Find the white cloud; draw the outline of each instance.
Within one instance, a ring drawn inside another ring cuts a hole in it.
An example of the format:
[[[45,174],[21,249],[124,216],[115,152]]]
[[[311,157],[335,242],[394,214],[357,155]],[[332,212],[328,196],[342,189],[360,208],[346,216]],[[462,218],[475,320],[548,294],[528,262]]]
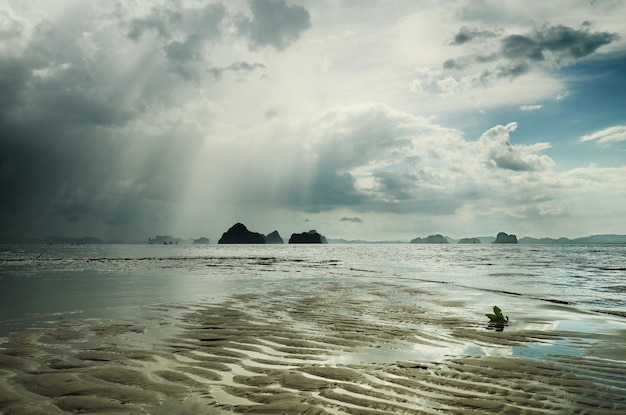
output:
[[[626,141],[626,125],[618,125],[599,130],[587,135],[582,136],[579,140],[581,142],[596,141],[602,144],[608,144],[622,141]]]
[[[548,143],[541,143],[530,146],[512,145],[509,140],[509,134],[517,129],[517,123],[511,122],[505,126],[499,125],[490,129],[480,137],[479,142],[483,147],[483,151],[489,164],[496,167],[516,171],[538,171],[550,169],[555,165],[554,161],[547,156],[538,153],[550,147]]]
[[[538,110],[542,108],[542,105],[521,105],[519,108],[523,111],[533,111]]]
[[[487,72],[473,71],[466,71],[455,73],[450,73],[444,70],[423,67],[414,70],[412,78],[409,82],[407,88],[414,96],[412,103],[418,102],[420,109],[431,111],[435,113],[443,113],[459,111],[472,111],[478,108],[485,110],[501,106],[521,106],[530,101],[543,101],[559,94],[565,87],[564,82],[547,74],[538,72],[527,73],[525,76],[512,79],[489,77]]]

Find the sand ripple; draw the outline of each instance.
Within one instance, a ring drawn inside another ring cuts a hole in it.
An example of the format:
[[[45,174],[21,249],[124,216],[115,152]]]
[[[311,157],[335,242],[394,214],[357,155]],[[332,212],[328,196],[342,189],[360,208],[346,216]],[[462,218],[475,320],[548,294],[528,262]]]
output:
[[[516,325],[499,332],[487,329],[486,324],[447,310],[460,304],[440,301],[437,293],[399,291],[398,287],[381,284],[329,284],[317,294],[309,291],[277,290],[268,295],[239,295],[222,304],[178,307],[176,314],[167,308],[155,309],[156,317],[142,322],[58,322],[48,327],[14,333],[0,351],[0,414],[50,414],[73,413],[123,414],[225,414],[229,413],[384,414],[580,413],[611,414],[626,413],[626,368],[623,331],[595,336],[585,332],[539,329],[537,324]]]

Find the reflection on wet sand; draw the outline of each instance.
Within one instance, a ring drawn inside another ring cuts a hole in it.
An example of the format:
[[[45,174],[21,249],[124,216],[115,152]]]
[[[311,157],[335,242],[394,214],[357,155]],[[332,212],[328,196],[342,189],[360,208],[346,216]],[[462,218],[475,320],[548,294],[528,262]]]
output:
[[[626,413],[625,327],[617,318],[611,324],[622,329],[596,333],[560,323],[547,324],[550,318],[575,314],[583,326],[586,314],[562,305],[543,308],[544,320],[518,318],[503,331],[487,330],[485,321],[461,313],[466,304],[427,290],[401,288],[393,285],[363,283],[353,284],[329,283],[318,293],[285,289],[262,295],[237,295],[221,304],[154,308],[139,321],[57,321],[45,327],[14,332],[5,340],[0,353],[0,412],[4,414],[59,414],[63,413],[146,414],[306,413],[311,414],[454,413]]]

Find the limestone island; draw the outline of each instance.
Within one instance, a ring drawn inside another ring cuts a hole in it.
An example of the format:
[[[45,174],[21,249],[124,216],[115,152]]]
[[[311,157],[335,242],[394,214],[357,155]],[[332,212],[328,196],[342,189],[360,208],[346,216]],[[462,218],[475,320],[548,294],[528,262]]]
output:
[[[219,239],[218,244],[265,244],[266,242],[265,237],[261,234],[256,232],[252,232],[247,229],[246,226],[241,223],[235,223],[227,232],[223,233],[222,237]]]
[[[416,238],[410,241],[410,243],[415,244],[447,244],[448,240],[443,236],[439,234],[434,234],[436,235],[430,235],[426,238]]]
[[[315,230],[310,230],[309,232],[297,233],[292,234],[289,240],[289,244],[318,244],[327,243],[326,238]]]
[[[512,234],[510,235],[506,233],[502,232],[499,232],[494,243],[499,244],[517,244],[518,242],[516,235]]]
[[[481,244],[481,242],[479,238],[461,238],[458,243],[461,244]]]
[[[182,241],[178,238],[173,237],[169,235],[158,235],[154,238],[148,238],[148,243],[151,244],[159,244],[170,245],[177,244]]]
[[[284,244],[284,241],[278,232],[278,231],[275,230],[269,234],[265,236],[265,243],[268,244]]]

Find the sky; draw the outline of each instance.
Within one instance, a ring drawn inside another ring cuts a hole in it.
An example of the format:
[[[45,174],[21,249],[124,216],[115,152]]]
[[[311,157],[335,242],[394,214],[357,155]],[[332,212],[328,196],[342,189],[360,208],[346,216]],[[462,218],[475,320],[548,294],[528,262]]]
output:
[[[626,1],[378,0],[251,0],[247,1],[161,0],[0,0],[0,237],[91,236],[107,240],[134,241],[165,234],[183,238],[209,237],[214,243],[233,223],[243,222],[250,230],[266,234],[277,229],[282,236],[315,229],[330,239],[406,240],[438,233],[455,238],[497,235],[498,231],[533,237],[574,237],[606,233],[626,233]]]

